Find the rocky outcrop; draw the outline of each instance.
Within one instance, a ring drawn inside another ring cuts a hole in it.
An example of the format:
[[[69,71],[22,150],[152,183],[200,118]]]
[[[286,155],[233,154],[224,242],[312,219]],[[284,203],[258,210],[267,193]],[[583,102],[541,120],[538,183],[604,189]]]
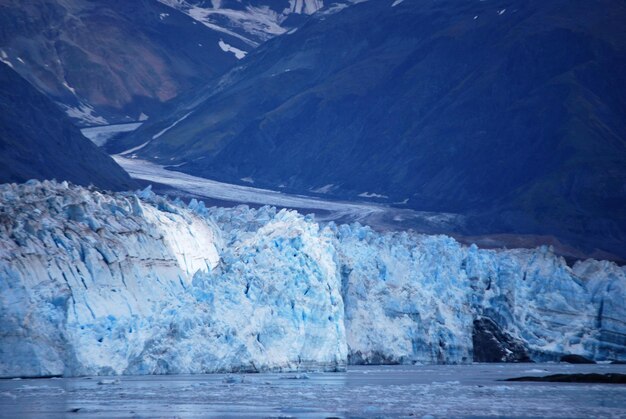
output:
[[[500,327],[492,320],[488,318],[482,317],[474,320],[474,327],[472,332],[473,354],[473,362],[530,362],[531,360],[523,342],[502,331]]]

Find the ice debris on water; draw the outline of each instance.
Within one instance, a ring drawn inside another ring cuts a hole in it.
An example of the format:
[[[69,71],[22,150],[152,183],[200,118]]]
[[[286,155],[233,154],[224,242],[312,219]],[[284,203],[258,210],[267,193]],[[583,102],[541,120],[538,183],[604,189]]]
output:
[[[228,384],[241,384],[245,382],[245,379],[243,375],[227,375],[222,381],[223,383]]]
[[[299,374],[291,375],[287,375],[280,378],[295,380],[306,380],[310,379],[309,375],[305,373],[297,373]]]
[[[626,269],[607,261],[586,260],[570,267],[548,247],[511,250],[486,250],[462,245],[450,237],[421,235],[410,232],[377,232],[363,225],[321,225],[297,212],[266,207],[208,208],[196,199],[187,204],[158,196],[148,188],[138,193],[107,193],[64,183],[34,181],[0,186],[0,376],[102,375],[270,371],[340,370],[351,363],[460,363],[473,361],[476,324],[485,319],[524,348],[533,360],[557,360],[561,354],[578,354],[594,360],[626,359],[626,304]]]
[[[118,379],[102,379],[97,382],[98,385],[115,385],[120,384],[120,380]]]

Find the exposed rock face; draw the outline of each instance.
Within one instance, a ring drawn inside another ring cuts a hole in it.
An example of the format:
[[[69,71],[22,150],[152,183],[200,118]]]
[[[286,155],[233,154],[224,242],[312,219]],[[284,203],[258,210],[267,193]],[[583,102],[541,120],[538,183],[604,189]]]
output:
[[[482,317],[474,320],[474,327],[472,332],[473,354],[473,358],[474,362],[530,362],[531,360],[527,352],[523,342],[502,331],[492,319]]]
[[[588,374],[557,374],[540,377],[532,376],[511,378],[505,381],[520,381],[543,382],[556,382],[579,383],[592,383],[615,384],[626,384],[626,374],[612,373],[603,374],[593,373]]]
[[[560,358],[560,361],[572,364],[595,364],[595,361],[592,360],[580,355],[576,355],[568,354],[570,355],[565,355]]]

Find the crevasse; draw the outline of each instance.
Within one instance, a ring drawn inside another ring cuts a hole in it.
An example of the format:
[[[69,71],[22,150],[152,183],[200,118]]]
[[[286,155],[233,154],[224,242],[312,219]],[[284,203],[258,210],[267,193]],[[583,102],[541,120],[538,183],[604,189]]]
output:
[[[545,247],[531,250],[485,250],[461,245],[450,237],[420,235],[409,232],[378,233],[363,225],[319,225],[312,217],[268,207],[206,208],[202,202],[170,201],[147,190],[138,193],[112,194],[61,183],[31,181],[21,185],[0,185],[0,376],[197,373],[227,371],[342,369],[349,363],[387,363],[551,360],[572,352],[597,360],[626,360],[626,271],[611,262],[588,260],[571,267]]]

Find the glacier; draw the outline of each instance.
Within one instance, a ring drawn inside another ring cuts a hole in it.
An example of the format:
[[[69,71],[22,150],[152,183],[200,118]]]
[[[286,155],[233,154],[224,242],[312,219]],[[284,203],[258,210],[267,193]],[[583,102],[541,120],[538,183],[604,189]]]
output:
[[[548,247],[533,249],[488,250],[460,244],[451,237],[422,235],[412,232],[379,232],[359,224],[317,223],[314,216],[272,207],[207,208],[202,201],[183,202],[154,194],[150,189],[133,193],[111,193],[54,181],[30,181],[24,184],[0,184],[0,377],[159,374],[258,371],[344,370],[348,364],[413,363],[469,363],[475,361],[552,361],[566,354],[578,354],[597,361],[626,360],[626,269],[608,261],[580,260],[571,267]]]

